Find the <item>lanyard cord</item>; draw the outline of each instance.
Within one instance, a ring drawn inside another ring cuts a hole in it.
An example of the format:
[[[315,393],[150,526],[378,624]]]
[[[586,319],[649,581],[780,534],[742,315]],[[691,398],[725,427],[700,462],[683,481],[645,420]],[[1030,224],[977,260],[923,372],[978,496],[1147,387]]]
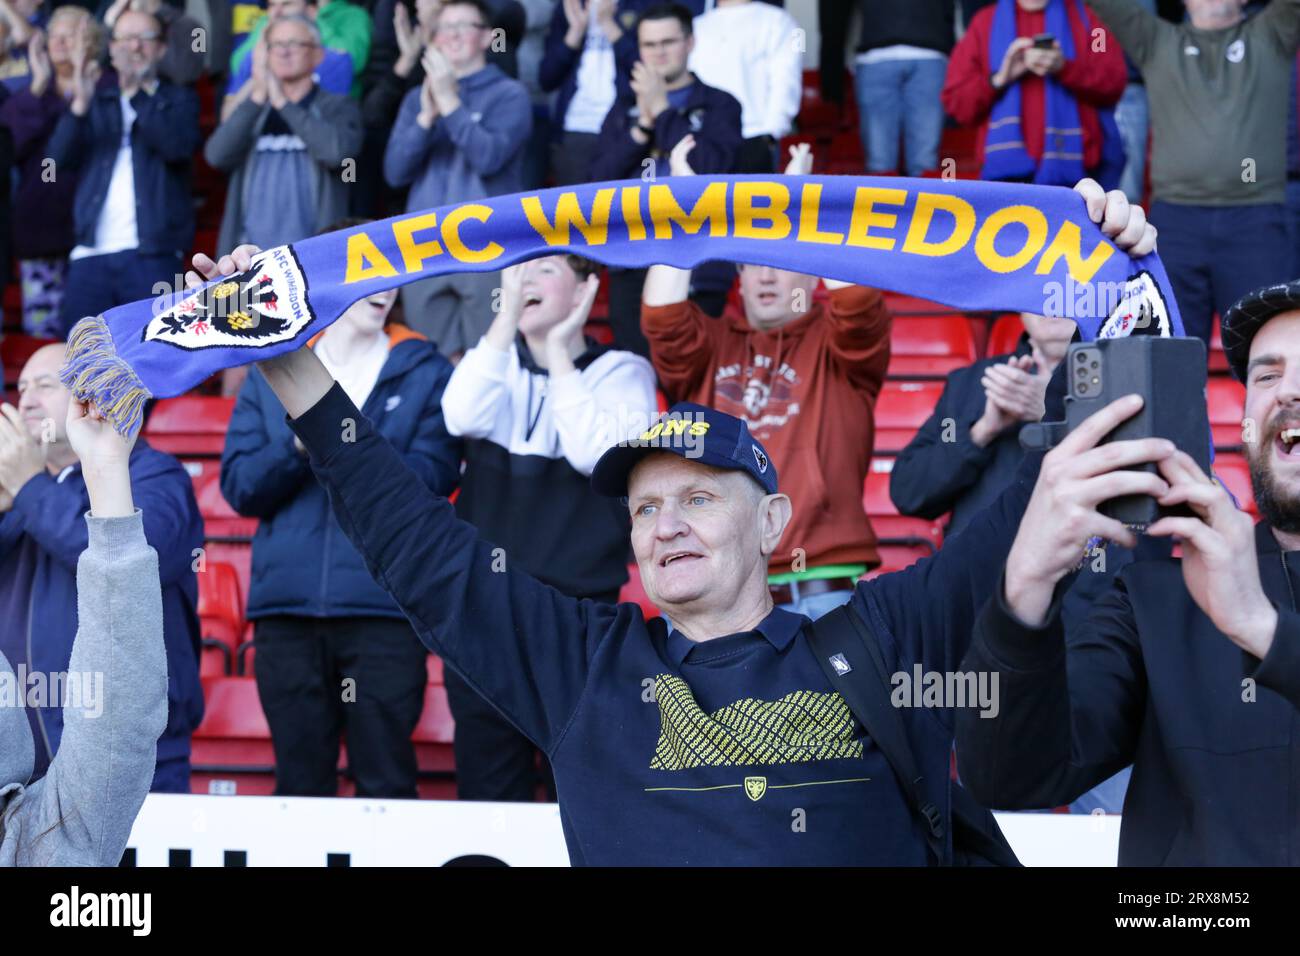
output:
[[[535,375],[529,371],[528,378],[527,413],[528,418],[525,435],[525,440],[530,441],[533,433],[539,422],[546,399],[548,391],[549,378],[544,378],[541,387],[540,398],[535,415],[533,411],[533,383]]]

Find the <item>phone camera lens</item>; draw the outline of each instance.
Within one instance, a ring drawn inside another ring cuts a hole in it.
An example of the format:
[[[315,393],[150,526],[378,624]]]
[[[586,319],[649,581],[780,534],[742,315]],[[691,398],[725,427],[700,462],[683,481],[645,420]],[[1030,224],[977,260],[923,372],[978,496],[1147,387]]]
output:
[[[1077,361],[1080,363],[1087,363],[1087,355],[1081,352],[1077,354]]]
[[[1091,366],[1094,370],[1098,368],[1100,366],[1099,365],[1098,361],[1094,360],[1091,364]]]

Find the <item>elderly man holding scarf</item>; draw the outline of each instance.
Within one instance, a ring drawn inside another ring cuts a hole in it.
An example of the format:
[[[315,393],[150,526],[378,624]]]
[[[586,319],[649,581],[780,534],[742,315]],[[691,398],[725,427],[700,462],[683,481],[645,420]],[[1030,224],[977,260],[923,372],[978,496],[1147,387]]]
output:
[[[953,52],[942,96],[943,108],[962,125],[982,125],[979,147],[982,179],[1069,186],[1088,174],[1110,189],[1117,185],[1126,159],[1112,112],[1126,85],[1127,71],[1119,44],[1090,17],[1081,0],[1002,0],[978,13]]]

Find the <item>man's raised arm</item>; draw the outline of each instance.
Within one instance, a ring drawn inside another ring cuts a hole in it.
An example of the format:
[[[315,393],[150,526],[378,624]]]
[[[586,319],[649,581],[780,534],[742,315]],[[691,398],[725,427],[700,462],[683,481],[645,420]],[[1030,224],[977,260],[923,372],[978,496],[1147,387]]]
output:
[[[639,614],[633,606],[612,607],[574,600],[510,567],[512,556],[480,539],[473,527],[457,518],[448,500],[433,493],[353,404],[309,348],[259,363],[259,368],[289,414],[289,424],[308,450],[315,474],[327,491],[335,517],[362,557],[376,582],[394,598],[423,640],[537,744],[549,753],[577,706],[585,685],[590,657],[619,614]],[[251,247],[242,247],[206,275],[229,274],[250,268]],[[195,266],[211,266],[211,260],[196,256]]]

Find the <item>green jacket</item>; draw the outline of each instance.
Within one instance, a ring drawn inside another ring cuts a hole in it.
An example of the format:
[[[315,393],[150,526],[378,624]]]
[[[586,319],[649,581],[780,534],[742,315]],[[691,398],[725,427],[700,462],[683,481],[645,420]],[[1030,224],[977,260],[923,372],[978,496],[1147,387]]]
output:
[[[368,61],[372,37],[372,21],[365,9],[346,0],[331,0],[319,7],[315,21],[321,33],[323,44],[327,48],[348,53],[352,61],[353,70],[352,97],[360,98],[362,73]],[[237,72],[260,40],[269,20],[264,13],[256,22],[248,35],[231,56],[230,66],[232,74]]]

